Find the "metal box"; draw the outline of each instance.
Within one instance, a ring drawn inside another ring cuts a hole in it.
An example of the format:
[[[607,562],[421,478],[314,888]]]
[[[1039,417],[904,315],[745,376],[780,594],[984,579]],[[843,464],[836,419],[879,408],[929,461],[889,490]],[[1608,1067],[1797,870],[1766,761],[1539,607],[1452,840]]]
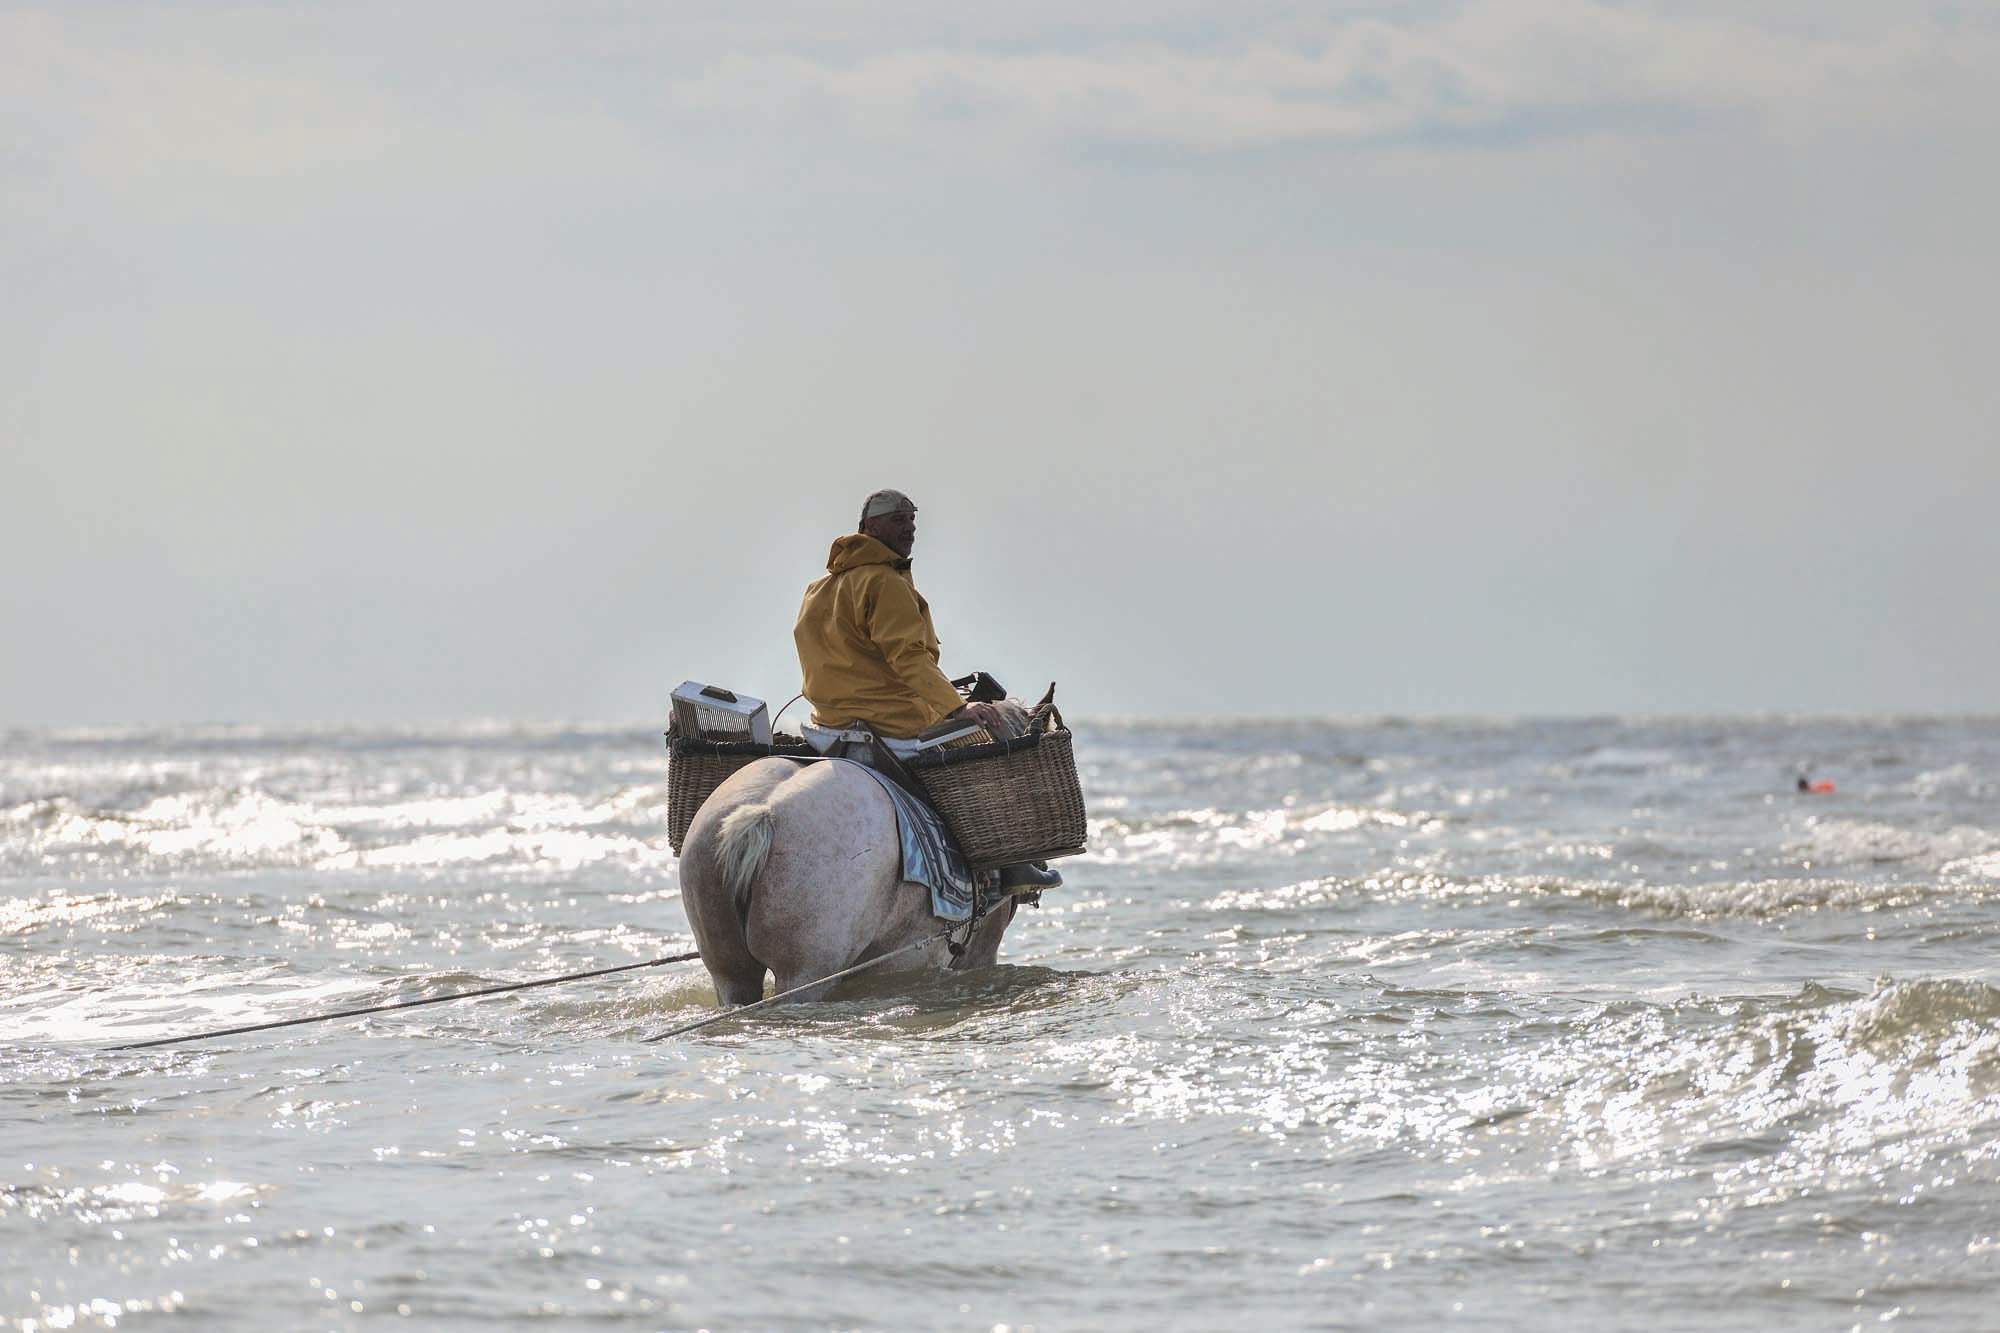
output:
[[[685,680],[671,692],[672,727],[679,736],[717,741],[747,741],[765,745],[772,744],[772,728],[765,701],[712,685]]]

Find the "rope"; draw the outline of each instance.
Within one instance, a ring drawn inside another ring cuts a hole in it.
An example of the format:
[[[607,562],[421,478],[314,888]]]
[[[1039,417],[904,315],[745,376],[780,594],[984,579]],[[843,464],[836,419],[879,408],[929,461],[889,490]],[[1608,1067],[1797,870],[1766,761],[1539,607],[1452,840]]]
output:
[[[340,1010],[326,1013],[110,1046],[104,1049],[116,1051],[138,1050],[451,1002],[554,985],[699,959],[699,950],[651,960],[530,981],[498,985],[434,997]],[[648,1045],[774,1004],[805,990],[839,980],[874,967],[904,953],[944,938],[957,958],[965,948],[948,940],[959,927],[955,925],[862,963],[780,993],[643,1039]],[[967,945],[983,913],[977,911],[967,923]]]
[[[773,734],[774,740],[778,734],[778,723],[785,711],[805,697],[802,692],[792,697],[777,713],[771,715],[770,722]]]
[[[819,978],[755,1002],[730,1009],[701,1020],[676,1027],[644,1039],[646,1045],[712,1025],[776,1003],[805,990],[839,980],[874,967],[902,954],[946,938],[958,927],[954,924],[939,933],[925,937],[894,950],[826,977]]]
[[[254,1024],[112,1046],[110,1050],[136,1050],[364,1015],[423,1006],[540,987],[698,959],[699,951],[646,961],[525,982],[497,985],[448,995],[341,1010],[299,1018]]]

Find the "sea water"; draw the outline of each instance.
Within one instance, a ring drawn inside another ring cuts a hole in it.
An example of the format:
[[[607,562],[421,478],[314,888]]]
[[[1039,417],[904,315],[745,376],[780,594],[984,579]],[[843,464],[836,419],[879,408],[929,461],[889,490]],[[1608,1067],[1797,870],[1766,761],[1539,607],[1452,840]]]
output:
[[[1712,720],[1145,722],[1078,726],[1092,848],[1009,932],[994,970],[852,983],[826,1003],[776,1009],[655,1045],[643,1038],[713,1010],[698,962],[410,1011],[141,1052],[114,1044],[641,961],[693,947],[664,833],[665,765],[657,727],[15,731],[0,738],[0,1328],[285,1328],[1276,1328],[1723,1329],[2000,1326],[2000,720]],[[1797,792],[1800,772],[1836,784],[1829,795]]]

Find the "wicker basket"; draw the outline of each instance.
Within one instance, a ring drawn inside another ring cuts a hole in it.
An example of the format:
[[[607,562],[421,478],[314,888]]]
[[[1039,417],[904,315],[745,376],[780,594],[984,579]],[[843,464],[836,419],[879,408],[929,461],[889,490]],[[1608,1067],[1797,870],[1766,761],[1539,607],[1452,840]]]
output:
[[[906,762],[945,821],[972,868],[981,869],[1071,855],[1085,851],[1087,821],[1073,755],[1072,736],[1051,701],[1045,700],[1031,715],[1026,733],[1016,738],[943,748],[923,753]]]
[[[684,737],[670,730],[667,734],[668,756],[668,835],[671,848],[678,856],[693,818],[710,795],[733,774],[757,760],[774,755],[812,756],[816,751],[798,737],[778,734],[771,745],[748,741],[717,741]]]

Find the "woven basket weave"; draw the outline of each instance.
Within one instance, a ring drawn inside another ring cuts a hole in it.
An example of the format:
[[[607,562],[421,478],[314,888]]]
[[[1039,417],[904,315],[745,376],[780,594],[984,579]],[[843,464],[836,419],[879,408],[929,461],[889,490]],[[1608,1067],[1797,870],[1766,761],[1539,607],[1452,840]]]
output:
[[[1045,701],[1031,716],[1026,734],[1015,738],[933,750],[907,761],[973,868],[982,869],[1075,854],[1085,850],[1087,821],[1073,754],[1072,735],[1051,703]]]
[[[671,848],[679,856],[691,822],[708,797],[730,776],[759,759],[775,755],[812,756],[815,752],[803,740],[780,733],[771,745],[748,741],[714,741],[687,738],[668,731],[668,835]]]

